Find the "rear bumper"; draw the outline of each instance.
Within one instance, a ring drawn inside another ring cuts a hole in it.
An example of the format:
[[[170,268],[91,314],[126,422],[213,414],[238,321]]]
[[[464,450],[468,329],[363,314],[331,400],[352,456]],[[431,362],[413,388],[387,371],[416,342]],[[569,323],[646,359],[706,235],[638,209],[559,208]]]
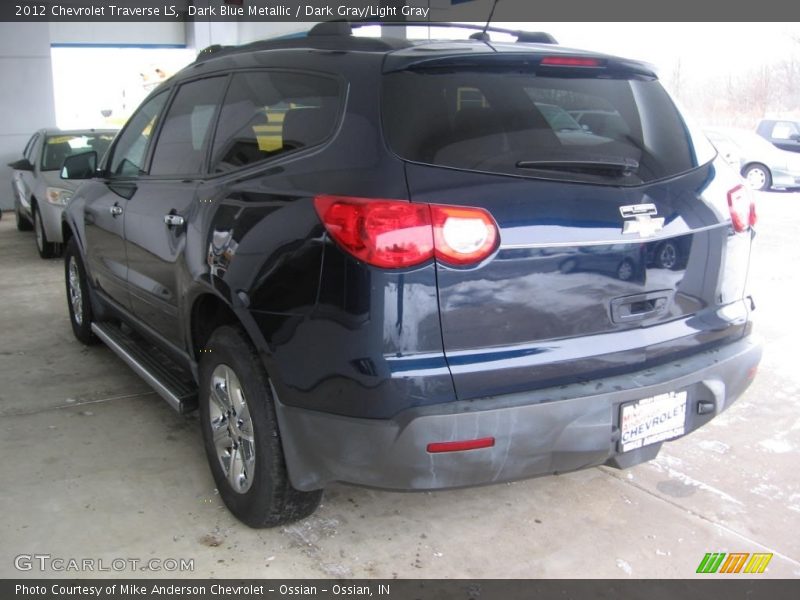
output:
[[[775,169],[772,170],[772,187],[789,188],[800,187],[800,174],[793,172]]]
[[[276,404],[290,480],[300,490],[317,490],[334,481],[395,490],[422,490],[472,486],[576,470],[602,464],[624,468],[654,458],[662,443],[618,454],[620,404],[668,392],[686,390],[688,394],[685,433],[695,430],[729,407],[750,384],[762,353],[760,344],[749,336],[737,342],[650,369],[621,376],[523,393],[409,409],[390,419],[357,419]],[[495,437],[494,447],[431,455],[425,448],[431,442]],[[707,414],[699,414],[699,403],[714,406]]]

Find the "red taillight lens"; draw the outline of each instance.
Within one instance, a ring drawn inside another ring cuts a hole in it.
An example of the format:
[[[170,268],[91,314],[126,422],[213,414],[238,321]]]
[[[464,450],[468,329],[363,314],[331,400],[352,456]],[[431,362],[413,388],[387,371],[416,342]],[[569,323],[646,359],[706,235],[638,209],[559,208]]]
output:
[[[742,185],[738,185],[727,193],[727,199],[733,228],[735,232],[743,232],[756,224],[757,218],[754,200],[752,193],[749,189]]]
[[[498,246],[499,236],[496,224],[487,211],[477,208],[422,204],[405,201],[321,195],[314,198],[316,211],[330,235],[340,246],[356,258],[371,265],[384,268],[402,268],[418,265],[434,257],[444,262],[459,266],[473,264],[487,258]]]
[[[358,259],[375,266],[387,268],[399,268],[412,266],[429,260],[433,255],[433,240],[429,205],[390,200],[380,200],[333,196],[317,196],[314,201],[317,212],[330,235],[347,251]]]
[[[603,65],[601,60],[594,58],[567,56],[546,56],[540,60],[540,65],[545,66],[561,66],[584,67],[599,67]]]

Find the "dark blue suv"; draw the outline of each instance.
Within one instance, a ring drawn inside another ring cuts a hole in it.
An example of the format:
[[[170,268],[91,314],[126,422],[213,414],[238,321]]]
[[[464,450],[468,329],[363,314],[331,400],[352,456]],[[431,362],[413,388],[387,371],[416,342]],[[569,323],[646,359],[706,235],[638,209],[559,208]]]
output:
[[[506,481],[605,464],[624,468],[655,457],[663,442],[690,433],[727,408],[750,385],[762,351],[750,335],[753,302],[745,287],[755,214],[750,194],[701,133],[680,113],[647,64],[556,46],[547,35],[520,35],[524,42],[494,43],[482,34],[471,40],[421,43],[353,36],[349,24],[326,23],[300,38],[260,42],[236,48],[212,48],[146,98],[103,158],[89,152],[66,160],[62,177],[85,180],[68,205],[63,225],[68,304],[74,333],[84,344],[103,340],[179,411],[198,406],[210,466],[223,500],[236,516],[251,526],[274,526],[312,513],[326,484],[335,481],[399,490],[427,490]]]

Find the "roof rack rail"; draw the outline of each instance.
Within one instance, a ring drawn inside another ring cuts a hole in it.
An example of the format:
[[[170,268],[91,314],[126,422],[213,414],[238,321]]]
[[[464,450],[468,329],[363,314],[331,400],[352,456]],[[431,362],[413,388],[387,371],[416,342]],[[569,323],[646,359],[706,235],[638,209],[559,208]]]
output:
[[[397,38],[380,38],[358,37],[352,35],[349,23],[329,21],[317,25],[300,37],[295,36],[275,38],[256,41],[236,46],[224,46],[217,44],[204,48],[196,57],[195,64],[226,55],[253,51],[279,49],[310,48],[319,50],[383,52],[405,48],[412,45],[409,41]]]
[[[491,41],[489,37],[479,34],[487,32],[501,33],[511,35],[517,38],[518,43],[558,44],[557,40],[550,34],[546,32],[534,32],[497,27],[450,22],[416,22],[412,21],[398,22],[364,21],[327,21],[319,24],[312,28],[309,35],[316,29],[330,24],[337,23],[350,26],[350,32],[354,28],[370,26],[397,27],[407,27],[411,26],[426,27],[454,28],[472,30],[479,32],[471,35],[470,39],[485,41]],[[349,31],[340,35],[350,35]]]
[[[491,32],[508,34],[516,37],[518,43],[558,44],[555,38],[546,32],[531,32],[497,27],[445,22],[392,22],[332,20],[319,23],[299,38],[295,35],[257,41],[238,46],[226,46],[215,44],[203,49],[196,58],[195,63],[199,63],[212,58],[249,51],[295,48],[308,48],[336,50],[388,51],[407,47],[413,45],[411,41],[398,38],[380,38],[358,37],[353,35],[353,29],[370,26],[393,27],[410,26],[456,28],[476,31],[469,39],[491,42],[487,32]]]

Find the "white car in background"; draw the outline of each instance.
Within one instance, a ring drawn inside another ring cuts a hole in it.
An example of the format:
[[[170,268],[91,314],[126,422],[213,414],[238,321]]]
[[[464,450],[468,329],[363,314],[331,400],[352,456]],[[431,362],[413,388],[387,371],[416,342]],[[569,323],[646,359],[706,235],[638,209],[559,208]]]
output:
[[[774,188],[800,188],[800,154],[780,150],[754,132],[732,128],[706,128],[705,132],[725,161],[737,168],[751,189],[765,191]]]
[[[94,150],[102,157],[116,134],[116,130],[77,130],[63,131],[56,129],[42,129],[33,134],[23,152],[23,157],[9,165],[13,170],[14,205],[17,227],[21,231],[35,229],[37,249],[42,258],[50,258],[60,254],[62,241],[61,214],[67,201],[77,186],[76,181],[62,180],[59,176],[64,159],[71,155]]]

